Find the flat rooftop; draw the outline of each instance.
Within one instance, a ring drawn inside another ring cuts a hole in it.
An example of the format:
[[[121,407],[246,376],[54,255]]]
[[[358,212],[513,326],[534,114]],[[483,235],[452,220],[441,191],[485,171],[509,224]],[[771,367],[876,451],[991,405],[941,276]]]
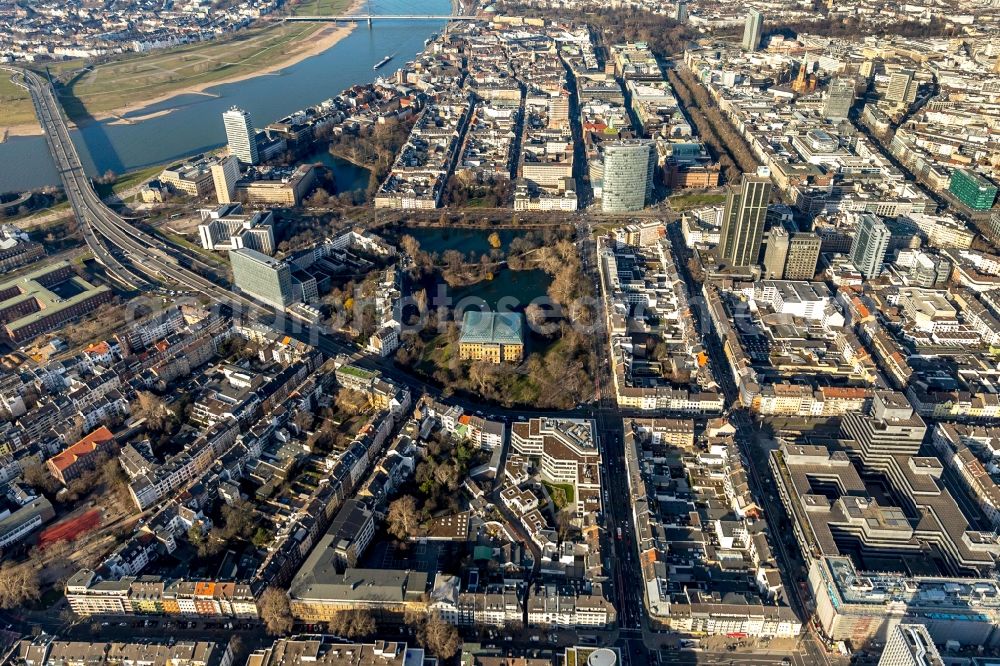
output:
[[[941,479],[942,466],[936,458],[902,455],[890,456],[892,472],[876,478],[870,473],[863,479],[860,471],[843,451],[831,451],[817,445],[792,445],[784,443],[779,451],[772,452],[772,463],[783,500],[790,509],[791,517],[803,531],[812,557],[848,557],[861,569],[885,569],[886,562],[895,562],[901,573],[912,573],[922,566],[937,563],[942,573],[987,571],[994,567],[994,557],[990,551],[999,552],[994,534],[992,546],[985,534],[974,529]],[[915,508],[911,513],[894,504],[896,495]]]
[[[59,261],[47,265],[20,277],[0,284],[0,320],[13,333],[40,320],[72,307],[96,295],[111,291],[107,286],[94,286],[71,271],[69,262]],[[14,313],[9,320],[4,313],[9,310]],[[16,314],[26,313],[21,316]]]

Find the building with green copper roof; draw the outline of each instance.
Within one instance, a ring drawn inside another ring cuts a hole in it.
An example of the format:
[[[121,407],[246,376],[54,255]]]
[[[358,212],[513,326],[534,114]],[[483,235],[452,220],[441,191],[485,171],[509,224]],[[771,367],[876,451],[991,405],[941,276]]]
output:
[[[523,314],[511,312],[492,312],[468,311],[464,314],[460,341],[460,358],[464,360],[486,360],[494,363],[509,362],[519,362],[524,356]]]

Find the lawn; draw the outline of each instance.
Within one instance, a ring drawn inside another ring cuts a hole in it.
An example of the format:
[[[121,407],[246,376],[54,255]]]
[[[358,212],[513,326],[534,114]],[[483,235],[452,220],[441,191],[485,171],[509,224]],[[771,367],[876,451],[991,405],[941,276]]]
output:
[[[119,194],[155,178],[165,167],[165,165],[156,165],[127,173],[119,176],[113,184],[100,184],[95,187],[96,191],[102,198],[108,196],[113,193]]]
[[[14,84],[10,79],[10,73],[6,71],[0,71],[0,129],[37,122],[29,94],[26,90]]]
[[[60,63],[51,67],[63,84],[60,95],[67,114],[72,118],[91,116],[119,109],[141,108],[148,100],[188,88],[212,83],[226,78],[255,74],[276,60],[284,59],[310,46],[309,37],[325,27],[319,24],[283,24],[243,31],[230,38],[205,42],[140,54],[133,54],[83,70],[84,62],[79,60]]]
[[[555,505],[556,510],[560,511],[574,503],[574,488],[572,484],[564,483],[555,483],[542,481],[542,485],[546,488]],[[558,491],[562,491],[565,501],[557,501]]]
[[[669,197],[668,202],[673,210],[678,211],[705,206],[716,205],[724,202],[726,198],[726,194],[714,193],[694,193],[690,194],[682,194]]]
[[[210,263],[212,263],[222,268],[228,268],[228,263],[220,257],[220,255],[212,251],[204,249],[201,246],[191,242],[183,236],[166,230],[162,228],[157,230],[159,234],[173,243],[199,255]]]
[[[292,9],[292,14],[296,16],[324,16],[339,15],[345,13],[352,3],[352,0],[301,0],[296,3]],[[361,12],[367,12],[367,6]]]
[[[449,343],[445,333],[440,333],[429,340],[423,350],[422,356],[416,363],[415,368],[420,372],[431,377],[436,369],[442,367],[448,367],[449,360],[458,353],[457,344]]]

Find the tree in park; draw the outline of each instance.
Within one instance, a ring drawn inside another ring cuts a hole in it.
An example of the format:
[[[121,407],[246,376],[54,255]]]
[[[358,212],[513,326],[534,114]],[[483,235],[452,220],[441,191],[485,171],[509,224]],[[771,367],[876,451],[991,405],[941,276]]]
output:
[[[16,564],[8,562],[0,566],[0,608],[9,609],[23,606],[27,602],[34,601],[40,598],[40,584],[37,568],[31,563]]]

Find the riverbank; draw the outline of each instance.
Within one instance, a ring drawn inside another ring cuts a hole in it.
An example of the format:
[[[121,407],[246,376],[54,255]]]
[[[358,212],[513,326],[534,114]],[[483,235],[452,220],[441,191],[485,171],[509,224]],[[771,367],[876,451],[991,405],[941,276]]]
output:
[[[128,124],[165,115],[174,109],[157,109],[144,113],[146,109],[167,103],[180,96],[198,94],[214,97],[210,88],[275,74],[330,49],[350,34],[357,25],[325,24],[270,24],[251,33],[233,35],[231,39],[206,42],[126,57],[120,60],[99,65],[82,75],[60,94],[68,117],[78,126],[115,118],[115,123]],[[37,122],[13,122],[8,125],[0,124],[0,136],[34,136],[43,134]],[[3,101],[10,106],[5,114],[21,120],[33,117],[30,98]],[[82,66],[82,60],[50,65],[56,73],[69,72]],[[353,0],[346,13],[358,12],[364,6],[365,0]],[[135,66],[139,58],[143,64],[142,69]],[[160,74],[150,74],[154,69]]]
[[[332,47],[283,70],[278,75],[262,76],[229,85],[218,85],[200,96],[184,96],[147,109],[135,101],[151,97],[144,91],[114,105],[102,98],[99,110],[90,109],[90,116],[126,103],[135,108],[123,115],[129,120],[166,109],[171,112],[135,122],[114,123],[114,119],[100,123],[79,121],[80,128],[72,133],[87,173],[124,173],[153,164],[173,161],[220,146],[225,140],[220,114],[235,105],[247,110],[260,125],[279,119],[294,111],[312,106],[354,85],[371,83],[379,73],[372,68],[386,53],[396,53],[400,63],[413,59],[424,47],[425,38],[443,29],[444,21],[379,20],[372,31],[362,25]],[[0,162],[19,165],[18,169],[0,170],[0,192],[16,192],[57,185],[60,181],[41,136],[13,136],[0,146]],[[129,88],[135,88],[144,74],[163,80],[158,66],[166,65],[165,56],[154,52],[116,64]],[[173,53],[170,68],[178,70],[173,76],[189,84],[202,83],[204,78],[191,81],[191,68],[209,69],[202,50],[188,49],[187,69],[179,54]],[[93,91],[93,81],[82,87],[71,81],[81,65],[61,63],[64,88],[63,105],[72,105],[74,95],[86,99]],[[230,68],[213,76],[233,76],[276,63],[291,49],[291,44],[264,53],[248,66]],[[0,127],[25,123],[34,119],[33,113],[19,119],[8,114],[7,98],[0,89]],[[449,0],[423,0],[422,6],[431,14],[448,14]],[[271,43],[279,39],[287,41],[303,27],[296,23],[272,32]],[[244,31],[245,40],[253,40],[259,31]],[[112,88],[102,67],[105,89]],[[259,38],[252,52],[261,51]],[[252,50],[244,44],[244,58]],[[230,63],[242,58],[228,57]]]
[[[124,122],[135,122],[164,115],[174,110],[168,109],[142,113],[148,108],[159,105],[184,95],[203,95],[215,97],[208,89],[218,86],[236,83],[260,77],[273,75],[308,58],[317,56],[335,45],[351,33],[355,25],[339,26],[335,24],[306,35],[299,43],[294,50],[280,60],[245,73],[178,88],[154,97],[140,101],[138,106],[127,105],[106,111],[96,113],[92,117],[96,122],[118,117]],[[243,64],[239,63],[225,63],[225,67]]]
[[[8,136],[18,136],[33,132],[37,134],[41,133],[40,128],[34,120],[34,111],[28,91],[12,82],[10,71],[0,71],[0,143],[4,142]]]
[[[40,126],[36,123],[14,125],[0,128],[0,144],[8,138],[18,136],[39,136],[43,134]]]

